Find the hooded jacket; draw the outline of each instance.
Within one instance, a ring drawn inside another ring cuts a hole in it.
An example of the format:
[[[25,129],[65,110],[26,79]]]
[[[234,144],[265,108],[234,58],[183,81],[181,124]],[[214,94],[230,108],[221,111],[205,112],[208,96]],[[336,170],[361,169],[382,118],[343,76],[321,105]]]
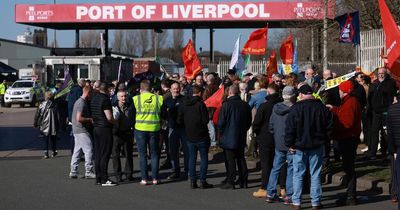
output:
[[[274,93],[266,96],[267,101],[262,104],[261,105],[257,111],[253,123],[253,131],[256,135],[256,140],[259,144],[259,145],[263,147],[270,148],[272,151],[274,148],[274,140],[273,136],[270,132],[269,129],[269,125],[270,117],[272,113],[273,106],[277,103],[282,101],[278,93]]]
[[[41,103],[36,112],[34,120],[34,127],[39,127],[40,132],[44,135],[47,136],[51,135],[53,136],[57,135],[57,132],[59,128],[59,119],[57,107],[56,103],[50,100]]]
[[[288,147],[292,147],[297,149],[304,150],[315,149],[325,144],[331,138],[333,126],[333,115],[329,110],[320,100],[314,99],[306,99],[308,100],[303,100],[296,103],[292,106],[286,120],[285,145]]]
[[[233,96],[228,98],[226,102],[223,103],[219,114],[218,127],[222,137],[220,144],[221,147],[225,149],[244,149],[246,145],[246,138],[247,132],[251,125],[251,109],[249,105],[245,102],[241,100],[240,96]]]
[[[274,105],[271,116],[269,122],[269,129],[270,133],[274,136],[275,149],[281,151],[288,151],[288,147],[285,144],[284,135],[285,137],[286,124],[286,120],[288,115],[290,111],[290,107],[288,103],[282,102],[275,105]]]
[[[186,135],[188,141],[193,142],[197,142],[210,141],[210,138],[208,128],[209,119],[206,105],[205,105],[201,97],[197,96],[193,96],[184,99],[183,105],[178,108],[178,112],[177,123],[180,125],[185,127]]]

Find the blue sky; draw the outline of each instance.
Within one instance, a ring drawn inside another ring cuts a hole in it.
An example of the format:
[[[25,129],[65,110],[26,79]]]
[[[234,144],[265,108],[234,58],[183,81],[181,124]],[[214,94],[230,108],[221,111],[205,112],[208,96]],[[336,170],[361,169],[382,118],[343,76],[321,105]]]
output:
[[[6,0],[0,2],[0,15],[1,13],[0,24],[1,28],[0,33],[0,38],[16,40],[17,35],[21,34],[26,30],[28,26],[15,23],[14,8],[15,4],[53,4],[55,0]],[[228,53],[232,52],[236,40],[239,34],[242,34],[241,45],[245,42],[253,29],[215,29],[214,38],[214,50],[217,50]],[[219,2],[219,0],[194,0],[190,1],[168,0],[152,0],[150,1],[142,0],[124,1],[102,0],[56,0],[56,3],[68,3],[72,4],[81,3],[122,3],[145,2]],[[73,47],[74,43],[74,31],[63,31],[57,30],[57,40],[59,47]],[[209,29],[202,30],[197,30],[196,37],[196,48],[202,47],[203,51],[209,50]],[[191,36],[191,30],[185,30],[184,44],[186,43]],[[53,30],[48,30],[49,43],[51,43],[53,38]],[[255,2],[260,0],[241,0],[238,2],[249,2],[247,1]],[[110,43],[112,43],[112,38],[113,31],[110,31]],[[270,30],[269,35],[273,34],[275,30]],[[33,32],[34,27],[29,26]]]

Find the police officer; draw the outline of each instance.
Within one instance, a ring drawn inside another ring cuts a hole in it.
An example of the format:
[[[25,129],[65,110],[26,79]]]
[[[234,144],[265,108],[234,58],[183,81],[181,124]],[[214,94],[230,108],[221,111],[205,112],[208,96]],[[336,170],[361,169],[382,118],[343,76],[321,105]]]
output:
[[[0,106],[3,107],[5,106],[4,96],[6,91],[6,84],[5,86],[6,80],[2,80],[4,81],[0,84]]]
[[[142,185],[147,185],[149,180],[147,169],[147,152],[148,144],[150,147],[151,162],[152,178],[152,184],[156,186],[159,182],[158,178],[159,162],[159,135],[160,127],[161,113],[164,113],[163,109],[163,97],[159,95],[156,95],[150,92],[150,80],[143,80],[140,84],[140,95],[134,96],[133,99],[134,104],[133,111],[133,116],[135,116],[135,120],[134,133],[140,157],[140,163],[141,175],[142,179],[140,183]]]

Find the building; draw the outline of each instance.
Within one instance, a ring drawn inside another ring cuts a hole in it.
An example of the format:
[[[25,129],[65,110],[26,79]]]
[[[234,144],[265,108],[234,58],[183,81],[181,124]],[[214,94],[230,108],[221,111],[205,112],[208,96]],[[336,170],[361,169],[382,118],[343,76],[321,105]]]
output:
[[[0,61],[16,69],[28,68],[32,68],[33,65],[42,63],[42,56],[49,56],[51,53],[51,48],[40,46],[19,42],[11,40],[3,39],[0,38]]]
[[[33,33],[31,32],[29,26],[26,31],[22,34],[17,36],[17,42],[19,42],[29,44],[33,44]]]

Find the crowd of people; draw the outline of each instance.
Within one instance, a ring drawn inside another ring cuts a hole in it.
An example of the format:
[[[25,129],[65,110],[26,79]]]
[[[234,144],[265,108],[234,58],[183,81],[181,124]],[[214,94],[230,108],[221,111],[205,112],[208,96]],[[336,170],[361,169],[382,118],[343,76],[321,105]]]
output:
[[[385,68],[378,68],[376,80],[372,81],[369,76],[359,72],[352,78],[333,88],[321,89],[335,74],[329,70],[324,70],[320,76],[313,68],[307,68],[303,74],[273,75],[271,79],[263,75],[246,74],[241,78],[231,70],[223,78],[215,73],[198,74],[192,81],[177,73],[159,82],[144,79],[139,82],[113,83],[80,80],[65,99],[54,99],[52,91],[45,92],[45,101],[40,104],[35,117],[35,124],[46,138],[44,158],[49,158],[49,142],[52,146],[52,157],[57,155],[56,141],[59,128],[67,120],[72,124],[73,146],[69,178],[77,178],[79,162],[83,151],[85,163],[85,177],[96,179],[96,184],[103,186],[114,186],[125,180],[133,181],[133,147],[136,143],[139,159],[141,185],[160,184],[159,169],[169,164],[171,172],[167,180],[189,179],[191,188],[205,189],[215,187],[207,181],[208,155],[210,149],[222,148],[225,160],[226,176],[219,187],[223,189],[248,188],[248,171],[245,158],[253,156],[260,159],[261,169],[261,185],[252,196],[266,199],[268,203],[280,201],[300,210],[302,193],[309,190],[313,209],[320,209],[322,205],[322,175],[330,172],[331,161],[340,161],[347,178],[347,195],[343,200],[343,205],[357,205],[355,162],[358,146],[362,140],[367,146],[363,160],[370,161],[378,158],[395,160],[395,155],[400,147],[399,120],[400,106],[397,102],[397,90],[396,83]],[[205,102],[220,89],[224,88],[221,107],[207,107]],[[110,157],[116,179],[112,181],[107,174]],[[166,153],[166,160],[160,167],[160,156],[164,149]],[[198,177],[195,163],[200,152],[200,169]],[[126,158],[124,171],[121,166],[121,157]],[[394,169],[400,167],[400,160],[393,164]],[[150,159],[151,177],[148,173],[148,159]],[[182,172],[180,160],[182,155],[184,163]],[[397,200],[397,194],[395,189],[392,197]]]

